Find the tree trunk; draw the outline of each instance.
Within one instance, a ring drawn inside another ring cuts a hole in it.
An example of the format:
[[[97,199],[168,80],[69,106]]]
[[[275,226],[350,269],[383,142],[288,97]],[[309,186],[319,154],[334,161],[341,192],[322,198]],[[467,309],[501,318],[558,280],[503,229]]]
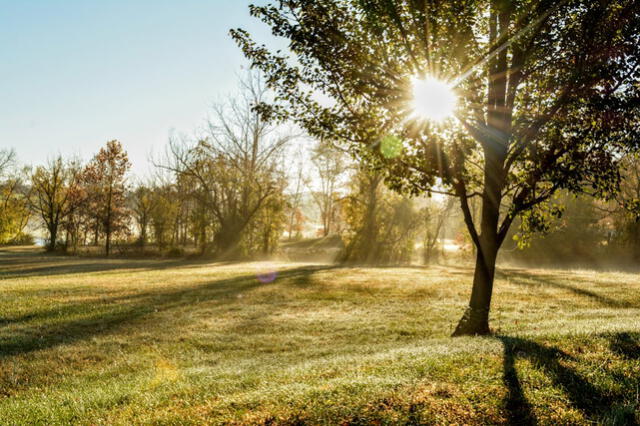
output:
[[[106,256],[109,256],[110,252],[110,247],[111,233],[110,229],[107,229],[106,231],[106,235],[105,250]]]
[[[56,244],[57,240],[57,227],[52,226],[49,231],[50,231],[50,240],[47,249],[47,251],[51,252],[55,251]]]
[[[219,259],[234,259],[240,256],[239,247],[244,227],[236,223],[222,225],[214,237],[214,241],[216,248],[216,254]]]
[[[269,255],[270,253],[270,234],[268,230],[266,230],[265,232],[264,230],[263,241],[263,254],[265,255]]]
[[[497,255],[497,246],[493,249],[489,248],[486,250],[478,249],[477,252],[472,291],[469,305],[454,331],[453,336],[472,335],[486,335],[490,334],[489,321],[489,316],[495,272],[495,266]]]
[[[293,237],[293,230],[295,218],[295,214],[296,212],[295,208],[292,208],[292,212],[289,219],[288,230],[288,241],[292,241]]]
[[[500,207],[505,179],[503,168],[504,160],[506,156],[506,144],[497,139],[486,144],[484,172],[484,187],[482,197],[482,204],[480,233],[475,240],[477,246],[476,261],[471,298],[469,305],[452,336],[471,335],[485,335],[490,334],[489,323],[489,314],[497,256],[501,243],[498,236],[498,231],[500,215]]]
[[[471,299],[468,307],[452,336],[471,335],[485,335],[490,333],[489,324],[489,314],[497,254],[501,243],[498,236],[500,213],[500,206],[505,185],[506,172],[504,167],[507,156],[511,132],[512,109],[506,105],[507,93],[508,59],[505,49],[491,59],[489,63],[487,129],[478,141],[482,144],[484,153],[484,185],[482,198],[480,234],[475,233],[473,219],[466,218],[467,226],[474,227],[470,231],[477,249],[476,262]],[[493,43],[507,33],[511,19],[511,4],[502,0],[492,0],[489,19],[490,27],[490,43]],[[464,216],[470,215],[467,204]]]
[[[143,252],[144,250],[146,245],[147,239],[147,235],[148,223],[147,219],[143,219],[141,222],[141,227],[140,225],[141,230],[140,237],[140,246]]]

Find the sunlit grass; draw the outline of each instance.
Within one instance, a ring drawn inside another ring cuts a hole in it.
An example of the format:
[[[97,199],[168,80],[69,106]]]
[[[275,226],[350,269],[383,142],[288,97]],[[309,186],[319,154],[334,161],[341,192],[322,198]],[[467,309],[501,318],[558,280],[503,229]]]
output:
[[[278,263],[275,283],[261,284],[254,274],[265,269],[257,264],[215,264],[177,261],[70,259],[3,252],[0,261],[0,424],[265,423],[323,422],[328,423],[505,423],[525,418],[543,423],[583,423],[588,420],[624,424],[638,418],[638,389],[640,385],[640,277],[635,274],[504,269],[498,275],[492,320],[495,338],[448,338],[468,298],[472,270],[462,267],[400,268],[336,268],[331,266]]]

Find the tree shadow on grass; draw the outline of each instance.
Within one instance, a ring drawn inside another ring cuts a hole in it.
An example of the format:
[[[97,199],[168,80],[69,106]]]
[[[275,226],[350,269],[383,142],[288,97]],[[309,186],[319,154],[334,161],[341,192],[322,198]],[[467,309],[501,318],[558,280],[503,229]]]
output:
[[[614,334],[614,336],[610,340],[610,349],[615,353],[629,360],[640,360],[640,336],[637,334],[633,334],[625,332]]]
[[[572,368],[564,364],[577,360],[559,348],[552,346],[546,346],[524,338],[505,336],[496,336],[502,342],[504,350],[504,362],[503,381],[508,390],[505,402],[509,423],[523,425],[537,424],[537,420],[533,412],[532,407],[524,395],[520,378],[515,367],[516,358],[527,359],[537,368],[542,369],[555,385],[563,390],[571,406],[581,411],[588,420],[599,421],[605,418],[615,418],[614,424],[637,424],[632,411],[618,410],[616,406],[624,405],[624,393],[615,394],[611,392],[601,390]],[[632,356],[636,360],[640,355],[640,348],[638,336],[633,337],[628,333],[611,334],[601,335],[609,340],[612,351],[626,357]]]
[[[19,316],[0,318],[0,326],[9,326],[18,328],[15,332],[0,334],[0,360],[11,357],[74,342],[110,332],[123,325],[137,321],[150,314],[165,311],[203,302],[212,301],[219,303],[229,303],[242,293],[266,285],[258,280],[255,274],[213,281],[209,283],[162,291],[151,290],[129,295],[109,298],[105,297],[102,302],[95,300],[91,302],[72,303]],[[309,282],[313,274],[331,267],[318,267],[314,266],[291,269],[279,272],[276,282],[284,281],[289,284],[300,285]]]
[[[47,276],[51,276],[84,274],[104,272],[111,272],[120,270],[124,272],[162,270],[183,267],[198,267],[206,264],[213,265],[229,264],[233,262],[213,262],[209,260],[191,260],[177,259],[173,260],[151,259],[86,259],[72,257],[66,258],[55,256],[38,255],[35,254],[20,256],[7,256],[0,261],[0,281],[4,280]]]
[[[508,390],[507,398],[505,404],[510,424],[517,424],[526,425],[535,424],[535,418],[532,411],[532,408],[525,397],[519,377],[515,368],[516,347],[511,344],[508,337],[499,337],[503,345],[503,381]]]
[[[589,290],[567,284],[556,279],[549,275],[539,275],[513,270],[505,270],[496,273],[496,276],[503,279],[509,279],[511,283],[521,286],[525,286],[534,287],[538,286],[549,287],[569,291],[577,295],[589,298],[605,306],[620,308],[638,308],[640,305],[636,303],[632,303],[625,301],[616,300]]]

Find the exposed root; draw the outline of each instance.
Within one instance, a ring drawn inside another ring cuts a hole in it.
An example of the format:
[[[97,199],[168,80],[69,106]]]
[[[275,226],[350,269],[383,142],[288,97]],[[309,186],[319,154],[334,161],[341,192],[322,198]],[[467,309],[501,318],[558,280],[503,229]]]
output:
[[[469,306],[460,320],[454,332],[453,332],[452,337],[467,336],[477,336],[490,335],[491,331],[489,327],[488,319],[489,315],[489,309],[483,309],[473,308]]]

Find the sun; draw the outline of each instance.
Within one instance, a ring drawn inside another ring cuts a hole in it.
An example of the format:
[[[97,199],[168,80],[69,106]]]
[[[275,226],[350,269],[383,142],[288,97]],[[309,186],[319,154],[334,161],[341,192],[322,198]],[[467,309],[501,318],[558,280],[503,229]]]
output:
[[[456,104],[456,96],[452,87],[445,82],[432,77],[420,78],[413,77],[411,81],[412,85],[412,102],[411,106],[413,111],[412,115],[416,118],[427,119],[434,121],[441,121],[453,115]]]

